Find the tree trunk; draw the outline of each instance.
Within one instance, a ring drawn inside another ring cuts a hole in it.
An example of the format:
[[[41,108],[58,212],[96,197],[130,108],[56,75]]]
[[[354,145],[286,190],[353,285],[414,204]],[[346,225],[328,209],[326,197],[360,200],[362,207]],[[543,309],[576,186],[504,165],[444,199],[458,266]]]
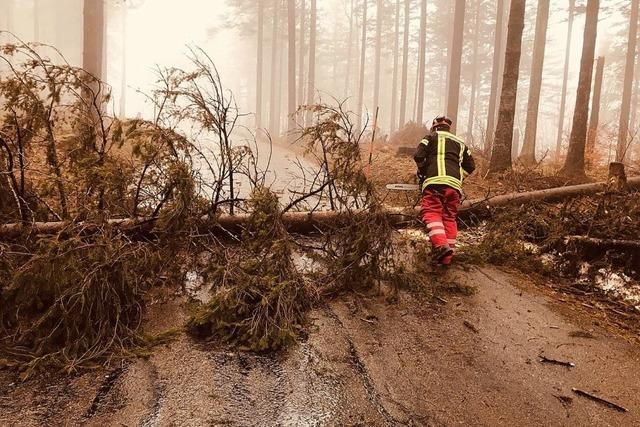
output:
[[[477,93],[478,75],[478,63],[479,37],[480,25],[482,6],[480,0],[476,0],[476,10],[474,30],[473,51],[471,87],[471,92],[469,102],[469,110],[467,128],[467,137],[469,141],[473,141],[473,128]]]
[[[616,157],[616,162],[624,162],[629,142],[629,122],[634,75],[634,68],[636,56],[637,35],[638,23],[638,13],[640,0],[632,0],[627,47],[622,102],[621,106]]]
[[[278,57],[279,27],[279,13],[280,9],[279,4],[279,0],[274,1],[274,12],[272,29],[271,52],[270,92],[269,97],[269,132],[273,135],[277,135],[276,129],[279,119],[276,115],[276,111],[278,79],[277,74],[279,61]]]
[[[122,45],[121,62],[121,81],[119,111],[120,118],[126,118],[126,102],[127,80],[127,37],[128,7],[125,2],[122,6],[122,36],[121,41]]]
[[[308,79],[307,102],[308,106],[314,104],[315,92],[315,83],[316,51],[317,11],[316,0],[311,0],[310,32],[309,45],[309,64]],[[312,118],[310,112],[307,112],[306,125],[311,123]]]
[[[104,9],[103,0],[84,0],[83,19],[83,69],[102,81],[103,57],[104,21]]]
[[[262,100],[263,86],[263,73],[264,29],[264,0],[258,0],[258,12],[257,56],[256,87],[256,128],[261,128],[262,124],[263,98]]]
[[[602,56],[597,58],[596,67],[596,71],[594,85],[594,92],[592,101],[591,114],[588,132],[587,135],[587,151],[591,153],[594,151],[598,132],[599,121],[600,103],[603,79],[605,61],[605,57]]]
[[[548,203],[564,201],[570,198],[596,194],[608,190],[608,182],[595,183],[553,188],[528,192],[511,193],[484,199],[465,200],[459,208],[460,218],[485,217],[491,214],[494,208],[544,201]],[[330,211],[296,212],[290,211],[283,213],[281,219],[289,232],[306,233],[316,233],[320,230],[330,229],[337,222],[369,215],[369,211],[358,210],[354,211]],[[35,222],[0,224],[0,240],[13,239],[27,233],[35,234],[57,234],[71,224],[68,220],[58,222]],[[207,217],[202,218],[201,232],[220,232],[224,234],[243,232],[250,214],[241,213],[236,215],[222,214],[213,221]],[[124,232],[131,231],[139,231],[143,227],[152,232],[155,222],[149,218],[106,219],[107,224]],[[405,208],[388,208],[386,212],[389,223],[398,228],[415,225],[417,215],[420,208],[408,214]],[[104,224],[82,222],[73,224],[88,233],[97,231],[104,228]],[[640,176],[627,179],[628,189],[640,189]]]
[[[452,131],[455,132],[457,124],[459,101],[460,86],[462,53],[464,33],[465,6],[466,0],[456,0],[453,25],[452,43],[449,57],[449,84],[446,109],[448,117],[453,120]]]
[[[599,9],[599,0],[588,0],[580,71],[573,122],[569,147],[565,164],[561,172],[563,175],[571,177],[583,177],[585,174],[585,151],[589,102],[593,70]]]
[[[381,50],[382,36],[382,18],[381,14],[383,1],[381,0],[377,0],[376,17],[375,61],[374,78],[374,85],[373,108],[377,108],[379,105],[380,79]]]
[[[276,112],[275,116],[277,120],[276,130],[276,134],[279,138],[281,136],[282,122],[282,116],[283,104],[285,100],[283,96],[284,79],[285,61],[285,55],[283,47],[287,42],[286,32],[281,31],[279,44],[280,48],[278,52],[278,72],[276,94],[277,101],[276,104]],[[282,22],[284,26],[286,21]]]
[[[488,116],[485,137],[485,143],[484,148],[486,153],[490,153],[492,147],[495,125],[496,106],[499,89],[499,78],[502,60],[501,52],[502,50],[502,34],[504,11],[504,0],[497,0],[496,23],[494,38],[492,75],[490,96],[488,106]]]
[[[505,58],[505,67],[500,102],[500,107],[489,169],[492,173],[504,171],[511,168],[512,164],[511,156],[518,82],[525,11],[525,0],[511,0]]]
[[[427,0],[421,0],[421,10],[420,27],[419,38],[420,36],[419,53],[418,80],[417,91],[416,122],[419,124],[423,123],[424,92],[425,84],[426,47],[426,29],[427,15],[426,11],[427,7]]]
[[[397,124],[397,102],[398,98],[397,94],[399,59],[398,51],[399,45],[399,26],[400,4],[400,0],[396,0],[395,15],[394,39],[393,54],[393,63],[392,86],[391,114],[390,121],[390,125],[389,129],[390,133],[394,132]]]
[[[559,162],[562,146],[562,141],[564,130],[564,120],[566,104],[566,96],[568,80],[568,75],[570,59],[572,32],[575,10],[575,0],[570,0],[567,37],[565,52],[565,58],[562,90],[561,95],[559,118],[559,122],[557,134],[555,158],[556,162]]]
[[[296,122],[294,117],[297,106],[296,103],[296,26],[295,22],[296,12],[296,0],[288,0],[288,71],[287,75],[288,81],[288,119],[287,136],[290,143],[292,140]]]
[[[305,103],[305,97],[304,90],[305,92],[304,81],[305,48],[306,34],[306,5],[305,0],[301,0],[300,13],[300,21],[299,52],[298,56],[299,60],[298,69],[298,81],[297,98],[301,104]]]
[[[361,41],[360,63],[359,74],[359,85],[357,105],[357,129],[362,130],[362,120],[364,96],[364,77],[365,73],[366,51],[367,8],[367,0],[363,0],[362,36]]]
[[[349,97],[351,87],[350,87],[352,68],[353,44],[354,22],[354,0],[351,0],[350,3],[349,26],[349,31],[347,53],[347,59],[345,79],[344,92],[345,96]]]
[[[404,0],[404,17],[403,50],[403,59],[400,104],[399,122],[398,124],[400,129],[405,125],[406,121],[407,98],[408,72],[408,50],[409,40],[410,18],[410,0]]]
[[[532,60],[532,66],[530,80],[529,94],[525,132],[523,144],[520,159],[524,164],[529,165],[533,164],[537,161],[535,156],[536,144],[538,116],[543,73],[547,31],[549,16],[550,0],[539,0],[538,5],[534,45],[534,50]]]

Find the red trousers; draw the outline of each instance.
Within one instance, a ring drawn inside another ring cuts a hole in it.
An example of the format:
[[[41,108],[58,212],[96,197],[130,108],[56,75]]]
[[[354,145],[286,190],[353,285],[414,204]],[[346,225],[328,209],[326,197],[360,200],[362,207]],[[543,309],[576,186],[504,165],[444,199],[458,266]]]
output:
[[[457,235],[457,217],[458,207],[460,203],[460,195],[458,191],[452,188],[444,186],[437,187],[427,187],[423,192],[421,203],[421,215],[422,221],[426,224],[431,242],[434,247],[448,245],[453,249],[455,248]],[[447,256],[441,263],[448,264],[451,262],[452,256]]]

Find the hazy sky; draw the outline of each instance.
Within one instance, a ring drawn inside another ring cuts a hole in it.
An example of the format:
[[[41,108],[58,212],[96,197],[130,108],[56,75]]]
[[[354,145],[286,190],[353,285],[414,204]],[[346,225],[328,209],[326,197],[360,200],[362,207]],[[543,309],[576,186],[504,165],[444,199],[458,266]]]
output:
[[[223,82],[237,94],[239,99],[243,99],[241,88],[255,80],[255,54],[253,46],[254,41],[244,39],[232,28],[224,28],[225,16],[229,14],[229,7],[226,0],[136,0],[141,5],[129,11],[126,28],[127,52],[127,113],[132,116],[145,109],[143,97],[136,94],[137,88],[147,92],[154,79],[154,65],[185,65],[186,45],[196,45],[205,48],[221,71]],[[549,34],[550,42],[547,51],[546,66],[562,64],[566,39],[566,13],[553,13],[560,8],[566,8],[567,0],[552,0]],[[112,16],[108,27],[107,46],[110,61],[106,78],[113,86],[115,99],[119,98],[121,66],[118,59],[121,51],[122,35],[121,16]],[[17,27],[14,31],[21,37],[28,40],[33,38],[33,0],[17,0],[14,19]],[[570,97],[575,91],[582,39],[584,16],[580,15],[575,21],[571,65]],[[40,0],[43,10],[55,10],[57,4],[77,9],[78,13],[66,16],[67,22],[78,21],[76,27],[79,34],[68,34],[70,43],[80,37],[82,0]],[[334,20],[346,20],[344,0],[318,0],[319,19],[328,22]],[[619,14],[613,16],[602,14],[598,39],[600,45],[607,45],[611,32],[619,30],[618,23],[626,19]],[[55,23],[60,21],[60,17],[40,15],[41,41],[52,44]],[[69,49],[64,52],[70,61],[80,61],[80,52]],[[603,0],[600,4],[604,7],[620,3],[620,0]],[[240,105],[245,111],[251,110],[253,105]],[[267,65],[270,58],[267,51],[265,59]]]

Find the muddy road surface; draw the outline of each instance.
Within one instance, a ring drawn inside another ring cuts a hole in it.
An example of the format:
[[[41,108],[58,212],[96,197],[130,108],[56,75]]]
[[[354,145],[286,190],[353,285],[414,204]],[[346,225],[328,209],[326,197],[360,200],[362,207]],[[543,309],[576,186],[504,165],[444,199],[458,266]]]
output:
[[[66,379],[39,378],[19,384],[11,374],[0,373],[0,425],[179,426],[388,426],[415,425],[628,426],[640,425],[640,348],[635,340],[620,337],[591,317],[563,309],[558,302],[524,282],[522,278],[493,269],[474,268],[469,271],[452,271],[456,279],[478,288],[473,296],[446,295],[437,305],[404,293],[397,304],[387,304],[382,297],[345,296],[312,312],[308,337],[282,355],[264,356],[216,349],[212,344],[199,343],[184,335],[148,357],[107,372],[92,372]],[[184,323],[184,313],[179,301],[155,305],[150,313],[158,330]],[[626,414],[573,392],[575,387],[626,407]],[[576,367],[541,362],[541,356],[562,362],[572,362]]]

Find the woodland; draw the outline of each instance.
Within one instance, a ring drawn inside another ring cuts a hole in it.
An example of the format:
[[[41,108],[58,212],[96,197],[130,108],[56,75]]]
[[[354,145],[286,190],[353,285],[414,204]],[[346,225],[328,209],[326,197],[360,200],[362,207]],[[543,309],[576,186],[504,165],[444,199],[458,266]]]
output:
[[[185,45],[176,64],[145,64],[154,74],[149,90],[130,87],[131,54],[126,54],[132,19],[155,0],[1,0],[0,9],[0,371],[26,382],[50,372],[70,376],[129,363],[186,336],[210,348],[230,348],[262,354],[281,353],[297,345],[309,332],[309,313],[347,295],[382,295],[384,304],[392,305],[409,293],[431,305],[477,291],[431,265],[427,242],[406,237],[425,230],[418,220],[418,192],[388,190],[388,184],[416,184],[413,150],[437,114],[446,114],[472,151],[479,168],[465,183],[465,199],[460,209],[462,247],[456,261],[460,269],[492,266],[529,277],[534,286],[549,282],[561,298],[595,307],[637,344],[640,318],[640,242],[640,67],[638,51],[639,0],[420,0],[225,0],[223,16],[205,32],[214,40],[231,27],[238,56],[224,57],[207,48],[209,42]],[[157,300],[180,300],[185,322],[155,332],[146,327],[146,313]],[[621,289],[601,289],[595,284],[604,273],[625,279]],[[241,76],[225,71],[234,60],[243,67]],[[194,297],[193,277],[207,298]],[[146,106],[133,108],[134,97]]]

